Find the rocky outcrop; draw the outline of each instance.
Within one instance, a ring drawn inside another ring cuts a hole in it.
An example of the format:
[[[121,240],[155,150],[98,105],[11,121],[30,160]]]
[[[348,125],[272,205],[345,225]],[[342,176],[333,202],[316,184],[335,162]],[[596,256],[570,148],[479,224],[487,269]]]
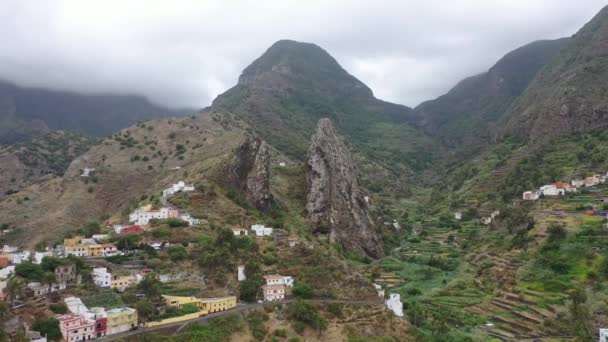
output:
[[[236,151],[236,153],[226,172],[226,182],[231,189],[241,195],[248,205],[266,213],[270,211],[274,203],[274,199],[270,192],[270,149],[267,143],[256,136],[248,136],[246,140]]]
[[[378,231],[369,215],[367,205],[359,185],[351,154],[329,119],[320,119],[316,132],[312,137],[306,163],[307,199],[306,207],[315,227],[315,233],[329,234],[330,241],[340,244],[348,249],[364,253],[373,257],[381,257],[383,253],[382,243]]]

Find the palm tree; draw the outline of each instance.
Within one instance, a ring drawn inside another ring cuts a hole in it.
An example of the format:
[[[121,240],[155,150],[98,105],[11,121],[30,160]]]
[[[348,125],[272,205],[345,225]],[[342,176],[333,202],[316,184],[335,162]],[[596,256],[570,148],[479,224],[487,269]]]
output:
[[[43,279],[46,284],[48,284],[49,288],[48,293],[50,294],[52,291],[52,286],[56,281],[56,277],[54,272],[47,272],[46,274],[45,272]]]
[[[6,287],[6,291],[8,296],[10,300],[10,306],[12,309],[14,302],[14,300],[18,297],[23,295],[23,287],[24,283],[22,279],[18,277],[12,277],[8,282]]]

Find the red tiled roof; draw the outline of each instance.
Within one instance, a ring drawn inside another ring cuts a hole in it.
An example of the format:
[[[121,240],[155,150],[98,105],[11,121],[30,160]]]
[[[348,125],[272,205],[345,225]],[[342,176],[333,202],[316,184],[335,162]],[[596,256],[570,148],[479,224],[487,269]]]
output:
[[[283,276],[279,275],[266,275],[262,278],[267,279],[283,279]]]
[[[120,234],[129,233],[134,233],[143,232],[144,230],[144,228],[138,225],[134,225],[126,227],[125,227],[121,229]]]

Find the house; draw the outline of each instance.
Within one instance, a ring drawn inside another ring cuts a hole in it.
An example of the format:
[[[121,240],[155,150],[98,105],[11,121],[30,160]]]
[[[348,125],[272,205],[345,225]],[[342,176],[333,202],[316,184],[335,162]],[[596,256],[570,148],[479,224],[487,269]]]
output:
[[[68,342],[91,340],[96,338],[95,331],[95,321],[91,319],[88,319],[83,316],[71,314],[57,315],[56,317],[59,321],[59,327],[65,341]]]
[[[89,320],[93,320],[95,323],[95,337],[98,338],[102,337],[106,335],[107,325],[107,315],[104,308],[97,307],[89,309],[83,304],[80,298],[76,297],[66,297],[64,301],[68,309],[72,314],[84,317]]]
[[[191,215],[187,214],[180,214],[179,217],[182,221],[188,222],[189,225],[197,225],[201,223],[201,220],[196,218],[193,218]]]
[[[527,191],[523,193],[523,200],[537,200],[540,196],[539,192],[535,191]]]
[[[170,245],[170,243],[166,241],[151,241],[153,242],[149,242],[146,244],[156,250],[160,250]]]
[[[234,227],[233,229],[232,227],[233,234],[236,236],[244,236],[248,235],[248,230],[244,229],[245,228]]]
[[[377,290],[378,296],[380,298],[384,299],[385,295],[385,290],[381,287],[383,286],[373,283],[374,288]]]
[[[35,252],[34,254],[34,258],[33,262],[37,264],[41,264],[43,258],[46,257],[50,257],[53,255],[52,251],[46,251],[42,252]]]
[[[454,219],[457,220],[461,220],[462,218],[462,212],[458,211],[454,213]]]
[[[110,287],[114,289],[117,289],[122,292],[123,291],[127,288],[137,284],[138,283],[137,278],[133,275],[113,275],[111,280]]]
[[[576,188],[573,188],[569,183],[565,182],[556,182],[552,184],[559,190],[560,189],[561,189],[565,192],[571,192],[576,191]]]
[[[79,176],[84,177],[89,177],[91,173],[95,171],[95,168],[84,168],[82,174]]]
[[[598,175],[592,175],[594,176],[586,177],[585,180],[585,187],[589,187],[597,185],[600,183],[600,176]]]
[[[237,270],[237,279],[239,282],[242,281],[246,280],[245,267],[244,265],[238,265]]]
[[[608,329],[599,329],[599,342],[608,342]]]
[[[39,282],[30,282],[24,290],[26,297],[38,297],[43,296],[49,293],[60,291],[66,289],[66,284],[52,284],[49,288],[49,284],[43,284]]]
[[[482,224],[487,225],[491,223],[492,222],[492,218],[490,217],[482,217],[480,220]]]
[[[385,302],[386,307],[393,312],[396,316],[400,317],[404,317],[403,308],[403,303],[401,302],[400,295],[398,294],[390,294],[390,297]]]
[[[267,275],[263,277],[266,283],[266,285],[283,285],[287,287],[293,287],[294,283],[294,281],[293,277],[289,276],[275,275]]]
[[[115,334],[127,331],[137,327],[138,317],[137,310],[131,308],[125,307],[117,308],[106,311],[107,317],[107,331],[106,329],[108,335]]]
[[[167,305],[181,308],[185,305],[194,305],[200,309],[199,313],[202,315],[215,312],[224,311],[237,306],[237,300],[235,296],[212,298],[202,298],[190,297],[174,296],[162,295],[163,298],[167,304]]]
[[[5,254],[13,253],[18,251],[19,249],[18,247],[7,245],[3,245],[2,253]]]
[[[57,282],[60,283],[64,284],[75,280],[76,278],[76,269],[74,265],[72,264],[68,264],[64,265],[60,265],[55,268],[55,277]]]
[[[103,257],[112,256],[118,254],[118,250],[116,246],[114,244],[108,243],[106,244],[93,244],[88,246],[88,256],[93,257]]]
[[[138,225],[133,225],[129,226],[123,227],[119,230],[121,231],[117,234],[134,234],[143,233],[145,230],[142,226]]]
[[[149,224],[149,221],[153,219],[159,219],[178,218],[179,213],[176,209],[172,209],[165,207],[161,208],[158,210],[152,210],[149,206],[147,207],[139,208],[129,215],[129,222],[138,225],[145,225]]]
[[[66,256],[73,255],[79,257],[85,257],[89,256],[89,249],[87,245],[78,244],[76,245],[66,245],[64,242],[64,255]]]
[[[545,196],[557,196],[566,194],[564,189],[560,189],[554,184],[548,184],[550,185],[545,185],[540,187],[540,193]]]
[[[0,269],[0,279],[7,279],[11,277],[15,270],[15,266],[11,265],[4,268]]]
[[[195,189],[194,185],[188,185],[184,183],[186,182],[180,181],[179,182],[172,185],[168,188],[167,188],[162,192],[162,196],[166,198],[180,192],[185,192],[194,191]]]
[[[267,236],[271,236],[273,232],[273,228],[267,227],[261,224],[256,224],[251,226],[251,230],[253,230],[256,234],[256,236],[260,237]]]
[[[299,239],[296,237],[290,237],[287,239],[289,247],[292,248],[296,246],[299,242]]]
[[[94,234],[90,237],[93,239],[98,243],[106,241],[109,239],[109,235],[107,234]]]
[[[22,251],[10,253],[8,257],[12,264],[19,264],[25,261],[29,261],[31,256],[31,252],[27,250]]]
[[[262,288],[263,293],[264,297],[264,301],[279,301],[285,299],[285,286],[283,285],[266,285],[262,286]]]
[[[93,281],[97,287],[107,288],[111,287],[112,281],[112,274],[104,267],[95,267],[91,273]]]

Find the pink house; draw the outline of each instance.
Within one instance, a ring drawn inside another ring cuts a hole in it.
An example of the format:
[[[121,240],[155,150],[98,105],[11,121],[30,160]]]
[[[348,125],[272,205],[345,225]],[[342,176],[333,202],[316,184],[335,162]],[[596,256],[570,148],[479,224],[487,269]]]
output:
[[[97,337],[96,330],[96,321],[85,317],[72,314],[65,314],[56,316],[59,322],[61,332],[65,341],[70,342],[82,341],[95,339]]]

